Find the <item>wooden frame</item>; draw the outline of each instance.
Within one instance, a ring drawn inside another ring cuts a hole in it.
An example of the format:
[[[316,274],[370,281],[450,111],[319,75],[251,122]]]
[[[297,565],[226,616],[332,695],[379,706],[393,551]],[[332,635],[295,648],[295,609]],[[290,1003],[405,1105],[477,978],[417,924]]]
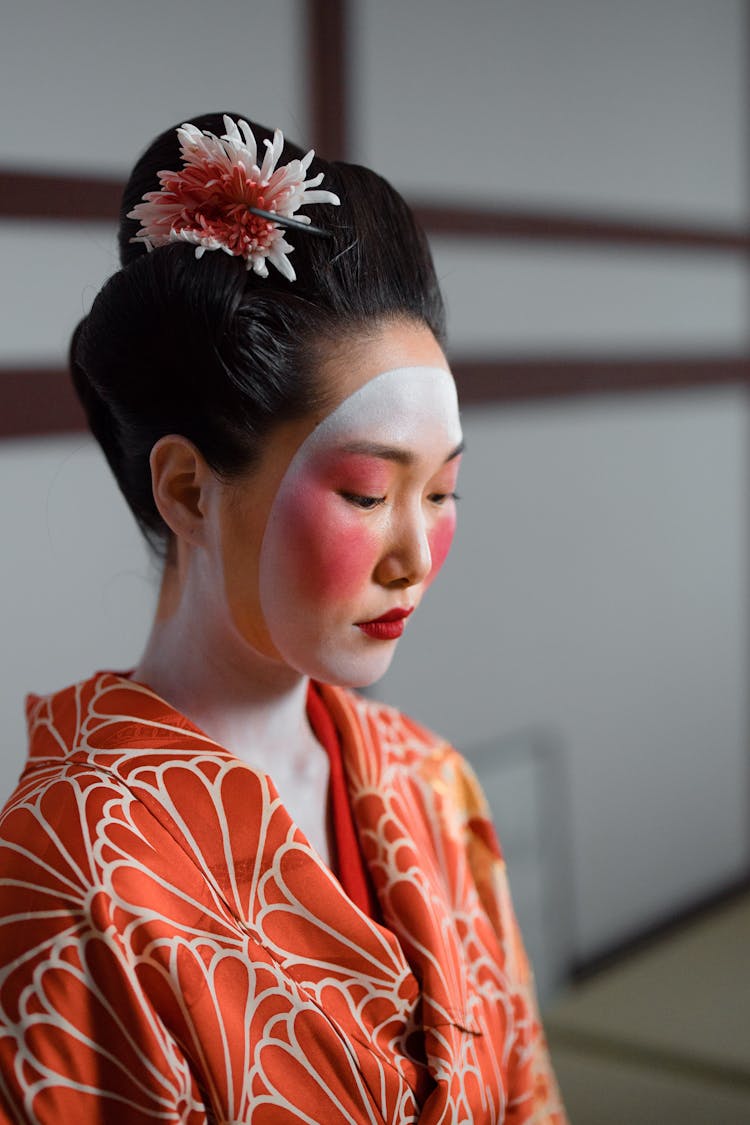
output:
[[[451,358],[463,401],[467,406],[586,394],[625,393],[732,384],[750,385],[750,354],[744,355],[626,357],[609,353],[596,357],[514,357],[501,354],[480,359],[457,355]],[[730,230],[623,215],[580,214],[506,206],[493,208],[426,199],[411,201],[427,232],[448,238],[540,242],[545,244],[635,246],[672,252],[702,250],[749,257],[750,231],[743,229]],[[349,153],[351,101],[348,68],[349,9],[346,0],[300,0],[305,4],[312,145],[329,159],[345,159]],[[0,170],[0,218],[31,221],[112,221],[118,210],[122,184],[116,178],[69,174],[46,174],[24,169]],[[85,430],[85,419],[64,368],[4,368],[0,368],[0,439],[39,437]],[[673,919],[576,968],[581,977],[601,968],[672,924]],[[745,879],[721,893],[728,895],[748,889]]]
[[[601,357],[531,358],[502,357],[479,360],[455,357],[451,364],[459,390],[460,401],[466,409],[489,402],[504,403],[597,394],[618,394],[738,384],[750,385],[750,356],[721,355],[706,357],[648,357],[614,358],[605,355]],[[66,368],[0,368],[0,439],[33,437],[85,431],[87,427],[85,416],[76,398]]]
[[[464,403],[499,402],[555,396],[638,391],[730,383],[750,383],[750,355],[624,357],[619,355],[518,358],[500,353],[479,359],[458,354],[451,357]],[[537,242],[545,244],[635,246],[668,251],[709,251],[750,257],[750,231],[724,229],[638,217],[535,210],[511,206],[493,208],[423,199],[411,202],[426,231],[447,238]],[[348,0],[301,0],[305,5],[311,134],[314,147],[328,158],[348,157],[351,107],[348,38],[350,27]],[[0,171],[0,218],[55,221],[111,221],[117,213],[122,185],[116,178],[66,174],[47,174],[18,169]],[[0,438],[39,436],[82,429],[85,424],[65,369],[0,367]]]

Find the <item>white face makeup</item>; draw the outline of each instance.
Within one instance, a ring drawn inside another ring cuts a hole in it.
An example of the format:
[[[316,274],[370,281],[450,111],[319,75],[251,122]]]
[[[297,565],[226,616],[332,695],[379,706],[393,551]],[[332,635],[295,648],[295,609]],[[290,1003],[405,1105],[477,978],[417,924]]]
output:
[[[455,526],[455,488],[461,432],[455,384],[449,372],[439,367],[409,366],[380,373],[348,397],[303,441],[288,467],[272,503],[260,551],[259,570],[260,605],[270,639],[281,658],[292,667],[325,682],[361,687],[381,677],[390,663],[403,622],[371,624],[380,617],[414,608],[446,558]]]

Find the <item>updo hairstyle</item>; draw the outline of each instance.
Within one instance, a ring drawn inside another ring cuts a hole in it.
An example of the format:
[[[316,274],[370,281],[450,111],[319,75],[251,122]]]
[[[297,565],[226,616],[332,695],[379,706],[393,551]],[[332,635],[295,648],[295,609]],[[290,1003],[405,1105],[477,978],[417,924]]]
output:
[[[290,258],[298,278],[291,283],[270,265],[267,279],[245,269],[245,261],[219,250],[206,252],[198,261],[192,244],[175,242],[148,252],[143,244],[131,242],[140,224],[126,216],[148,191],[158,190],[157,171],[182,167],[176,126],[162,133],[139,159],[124,190],[120,213],[119,250],[122,268],[107,281],[72,338],[69,358],[73,381],[93,432],[148,543],[160,558],[168,555],[171,535],[153,499],[149,461],[152,446],[164,435],[177,432],[192,441],[215,472],[227,481],[253,468],[260,455],[264,439],[274,427],[325,405],[325,393],[315,376],[325,348],[387,320],[404,318],[428,326],[440,342],[444,336],[444,309],[427,241],[402,198],[385,180],[363,166],[314,159],[307,176],[324,172],[322,187],[339,195],[341,205],[319,204],[303,210],[315,225],[331,232],[328,239],[295,230],[282,232],[295,249]],[[190,119],[200,129],[219,135],[225,132],[221,113]],[[251,122],[260,153],[273,132]],[[280,163],[304,156],[303,150],[286,141]]]

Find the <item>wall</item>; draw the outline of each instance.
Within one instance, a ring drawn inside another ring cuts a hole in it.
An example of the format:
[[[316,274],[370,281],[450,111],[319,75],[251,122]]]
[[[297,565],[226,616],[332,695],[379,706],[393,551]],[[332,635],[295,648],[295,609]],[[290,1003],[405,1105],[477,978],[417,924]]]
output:
[[[564,759],[575,909],[572,955],[583,958],[727,881],[747,866],[747,398],[742,387],[468,407],[464,415],[468,444],[456,551],[379,690],[466,748],[533,727],[551,731]],[[738,0],[634,0],[626,6],[586,0],[473,0],[461,6],[445,0],[356,0],[351,6],[352,155],[379,168],[411,197],[620,214],[748,229],[746,5]],[[0,55],[0,165],[123,174],[155,128],[214,105],[244,108],[304,141],[309,124],[303,77],[302,2],[135,3],[29,0],[4,19]],[[52,689],[98,667],[127,666],[139,653],[153,603],[155,576],[99,454],[86,436],[3,443],[0,449],[0,609],[5,637],[0,716],[5,734],[0,790],[8,792],[23,760],[23,692]],[[465,356],[631,356],[745,354],[748,348],[747,258],[719,252],[533,242],[479,242],[442,235],[433,242],[448,302],[453,354]],[[0,222],[0,365],[62,364],[69,331],[114,263],[112,225]]]
[[[296,0],[277,0],[271,5],[225,0],[211,9],[193,0],[159,0],[159,4],[100,2],[96,0],[26,0],[4,15],[0,49],[0,167],[116,174],[123,177],[156,130],[208,109],[237,107],[303,138],[308,128],[303,86],[303,20]],[[141,652],[153,610],[158,578],[98,447],[87,435],[79,434],[45,439],[0,442],[0,514],[4,539],[0,558],[0,617],[4,642],[0,700],[3,748],[0,758],[0,792],[5,799],[25,758],[24,694],[51,691],[98,668],[130,667]],[[62,223],[0,219],[0,366],[63,365],[70,334],[105,278],[116,268],[115,223]]]
[[[744,387],[467,408],[459,536],[452,559],[378,692],[452,737],[464,750],[542,727],[554,734],[568,779],[560,797],[569,815],[574,909],[573,956],[586,959],[747,870],[748,402]],[[748,227],[746,6],[742,3],[663,0],[618,5],[579,0],[557,3],[368,3],[356,4],[356,153],[406,187],[412,197],[568,211]],[[483,241],[441,236],[433,240],[448,304],[451,348],[459,356],[577,357],[742,354],[749,344],[747,257],[639,246]]]
[[[464,411],[467,452],[462,470],[459,533],[452,558],[404,640],[392,669],[377,691],[450,737],[471,755],[474,744],[540,727],[556,733],[567,781],[559,795],[569,815],[575,901],[573,949],[580,955],[598,950],[699,896],[743,869],[747,854],[746,719],[747,647],[747,403],[744,391],[727,390]]]
[[[351,67],[356,108],[353,139],[358,157],[377,159],[379,168],[410,192],[488,202],[515,199],[534,204],[713,219],[731,224],[747,221],[747,149],[743,133],[746,6],[742,0],[637,0],[623,6],[592,0],[472,0],[460,6],[447,0],[357,0],[355,7],[356,51]]]

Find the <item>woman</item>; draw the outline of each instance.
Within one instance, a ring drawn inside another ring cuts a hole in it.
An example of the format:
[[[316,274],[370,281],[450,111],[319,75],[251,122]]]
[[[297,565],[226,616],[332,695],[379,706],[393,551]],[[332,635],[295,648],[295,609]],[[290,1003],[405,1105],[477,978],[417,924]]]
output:
[[[139,161],[125,190],[120,242],[123,268],[108,281],[73,339],[70,367],[92,427],[137,522],[166,563],[153,629],[135,670],[101,673],[46,698],[28,697],[31,755],[2,819],[0,1070],[6,1119],[39,1122],[452,1122],[563,1122],[499,851],[476,780],[455,750],[404,716],[352,693],[385,673],[407,621],[447,555],[455,523],[455,487],[462,442],[454,384],[442,348],[443,308],[428,248],[403,200],[367,168],[321,162],[238,118],[208,115],[159,137]]]

